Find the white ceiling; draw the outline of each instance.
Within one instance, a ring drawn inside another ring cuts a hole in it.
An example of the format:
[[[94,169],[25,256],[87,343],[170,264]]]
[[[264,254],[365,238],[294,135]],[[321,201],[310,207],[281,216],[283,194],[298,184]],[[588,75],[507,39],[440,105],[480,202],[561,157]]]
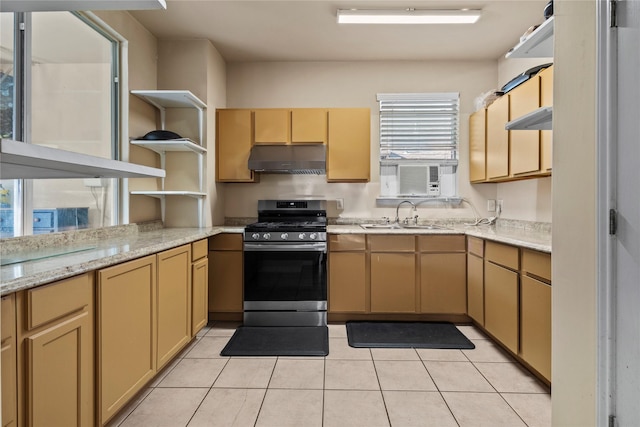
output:
[[[462,1],[408,0],[404,1],[328,0],[251,1],[247,0],[220,1],[216,0],[167,0],[167,10],[135,11],[131,14],[160,39],[181,38],[206,38],[212,42],[227,62],[258,61],[324,61],[385,60],[478,60],[499,58],[518,42],[520,37],[530,26],[543,22],[543,8],[549,0],[472,0]],[[410,7],[417,9],[438,8],[442,9],[463,8],[482,9],[482,16],[475,25],[339,25],[336,21],[336,9],[373,9],[388,8],[403,9]]]

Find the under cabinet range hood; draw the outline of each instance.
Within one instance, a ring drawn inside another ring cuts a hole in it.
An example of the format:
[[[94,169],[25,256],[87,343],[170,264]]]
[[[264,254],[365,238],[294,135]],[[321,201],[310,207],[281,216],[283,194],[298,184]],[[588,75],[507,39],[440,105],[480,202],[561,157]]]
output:
[[[299,174],[313,174],[320,175],[326,173],[326,146],[319,144],[307,145],[256,145],[252,147],[248,161],[248,168],[257,172],[268,173]]]
[[[164,170],[121,161],[107,159],[89,155],[6,139],[0,139],[0,179],[52,179],[75,178],[164,178],[166,174]]]

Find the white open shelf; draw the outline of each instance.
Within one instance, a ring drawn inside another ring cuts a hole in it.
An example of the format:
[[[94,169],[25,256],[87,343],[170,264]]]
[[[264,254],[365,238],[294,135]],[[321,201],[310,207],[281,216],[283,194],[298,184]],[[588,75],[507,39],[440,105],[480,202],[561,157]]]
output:
[[[154,151],[160,154],[167,152],[194,152],[198,154],[203,154],[207,152],[206,148],[203,147],[188,138],[180,138],[182,139],[162,140],[131,140],[132,145],[140,146]]]
[[[131,191],[130,194],[135,195],[142,195],[154,197],[159,198],[163,198],[166,196],[184,196],[196,198],[200,199],[206,197],[206,193],[200,192],[188,191],[156,190],[140,190],[138,191]]]
[[[145,101],[159,109],[168,108],[195,108],[202,109],[206,108],[206,104],[197,97],[191,92],[187,90],[132,90],[131,93],[145,100]]]
[[[505,128],[507,130],[552,130],[552,123],[553,107],[548,106],[546,107],[542,107],[511,121],[506,123]]]
[[[51,179],[74,178],[165,178],[165,170],[114,160],[43,146],[5,139],[0,139],[0,179]]]
[[[129,141],[132,145],[139,146],[154,151],[160,155],[161,168],[166,169],[166,155],[170,152],[194,152],[198,158],[198,171],[199,191],[165,190],[164,178],[161,183],[161,190],[147,190],[131,191],[130,195],[143,195],[160,199],[161,203],[162,218],[165,222],[166,202],[166,196],[183,196],[196,198],[198,202],[198,227],[204,227],[204,202],[207,195],[204,191],[204,157],[207,151],[202,145],[204,134],[204,111],[206,104],[191,92],[187,90],[133,90],[131,93],[158,109],[160,114],[161,129],[166,130],[166,108],[181,108],[196,109],[198,114],[198,143],[188,138],[184,138],[165,140],[149,140],[137,139]]]
[[[553,51],[554,17],[552,16],[546,20],[523,41],[518,44],[505,55],[506,58],[542,58],[553,57]]]

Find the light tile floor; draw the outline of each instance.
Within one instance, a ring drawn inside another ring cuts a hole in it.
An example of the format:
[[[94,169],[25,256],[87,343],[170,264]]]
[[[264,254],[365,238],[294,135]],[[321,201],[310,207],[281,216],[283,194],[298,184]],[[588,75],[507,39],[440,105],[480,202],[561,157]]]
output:
[[[549,390],[473,326],[457,326],[477,347],[473,350],[389,349],[359,349],[348,347],[345,324],[329,324],[330,353],[327,357],[299,358],[285,357],[229,358],[218,355],[239,324],[218,322],[209,325],[200,332],[195,340],[143,391],[109,423],[109,427],[156,426],[178,427],[253,426],[267,427],[304,426],[365,426],[369,427],[388,426],[406,427],[415,426],[493,426],[551,426],[551,402]]]

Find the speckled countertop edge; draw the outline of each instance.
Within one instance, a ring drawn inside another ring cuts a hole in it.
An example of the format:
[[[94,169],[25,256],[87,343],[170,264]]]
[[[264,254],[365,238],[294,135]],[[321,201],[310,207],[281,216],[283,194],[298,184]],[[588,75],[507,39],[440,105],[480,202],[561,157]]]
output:
[[[0,267],[0,296],[8,294],[117,264],[123,262],[153,254],[222,233],[239,233],[243,231],[242,227],[213,227],[209,228],[162,228],[139,232],[131,228],[125,233],[115,232],[114,237],[76,240],[71,243],[66,239],[63,246],[69,253]],[[21,252],[15,251],[9,255],[36,258],[43,249],[38,243]]]

